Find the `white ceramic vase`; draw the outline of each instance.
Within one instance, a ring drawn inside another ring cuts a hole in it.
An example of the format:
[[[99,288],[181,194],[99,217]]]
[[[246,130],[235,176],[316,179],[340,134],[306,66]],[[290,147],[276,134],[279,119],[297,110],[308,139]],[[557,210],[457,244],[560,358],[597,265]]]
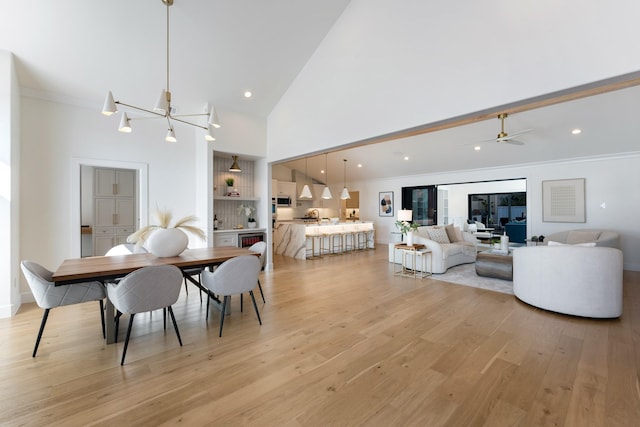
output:
[[[158,228],[153,231],[147,240],[146,245],[147,249],[154,255],[158,257],[171,257],[180,255],[188,246],[188,237],[182,230],[175,228]]]
[[[406,237],[406,242],[407,246],[413,246],[413,233],[412,231],[408,231],[406,234],[407,238]]]
[[[257,222],[253,221],[255,222],[248,222],[248,228],[256,228],[257,224]]]

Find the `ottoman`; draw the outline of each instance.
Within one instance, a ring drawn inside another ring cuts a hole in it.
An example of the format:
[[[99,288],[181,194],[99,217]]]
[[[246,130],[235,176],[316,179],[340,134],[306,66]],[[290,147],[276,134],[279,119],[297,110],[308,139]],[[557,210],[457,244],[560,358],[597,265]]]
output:
[[[513,259],[510,252],[506,253],[499,251],[489,250],[477,254],[475,265],[476,274],[480,276],[495,278],[509,281],[513,280]]]

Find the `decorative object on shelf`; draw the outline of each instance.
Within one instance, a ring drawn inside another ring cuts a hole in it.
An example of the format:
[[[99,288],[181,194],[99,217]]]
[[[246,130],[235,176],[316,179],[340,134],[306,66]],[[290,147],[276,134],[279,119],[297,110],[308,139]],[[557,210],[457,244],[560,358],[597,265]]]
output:
[[[241,169],[237,162],[238,156],[236,155],[234,155],[232,156],[233,162],[230,168],[229,169],[230,172],[241,172]]]
[[[156,116],[150,118],[166,118],[168,125],[168,130],[165,140],[168,142],[177,142],[174,130],[174,122],[179,122],[203,129],[207,131],[205,137],[206,141],[215,141],[212,128],[219,128],[220,124],[215,107],[210,107],[207,102],[202,113],[173,115],[176,109],[171,104],[171,93],[169,87],[169,6],[173,5],[173,0],[161,0],[167,6],[166,13],[166,89],[162,89],[159,97],[153,109],[152,110],[135,106],[118,101],[115,101],[111,91],[108,92],[102,111],[103,115],[110,116],[117,113],[116,103],[130,109],[139,111]],[[120,120],[119,132],[129,133],[133,130],[129,121],[137,118],[131,118],[124,112]],[[208,116],[208,121],[206,126],[191,122],[184,119],[184,117],[196,117],[198,116]],[[139,117],[142,119],[146,119],[150,117]]]
[[[237,189],[233,187],[234,183],[234,178],[229,177],[229,178],[224,179],[227,185],[227,190],[226,195],[228,196],[237,197],[241,196]]]
[[[241,204],[237,209],[238,216],[239,215],[246,215],[248,219],[247,218],[249,228],[255,228],[257,224],[256,223],[254,216],[253,218],[253,213],[257,209],[253,206],[246,205],[246,206]]]
[[[197,221],[196,217],[191,215],[178,220],[173,227],[170,227],[172,215],[169,211],[157,209],[155,214],[158,221],[158,225],[148,225],[138,230],[127,238],[127,242],[139,244],[144,242],[148,251],[158,257],[167,257],[176,256],[183,252],[188,246],[188,238],[184,231],[189,232],[204,241],[206,237],[204,231],[198,227],[191,225],[191,223]]]
[[[344,187],[341,194],[340,198],[343,200],[350,199],[351,197],[347,188],[346,173],[346,165],[347,159],[343,159],[344,163]]]
[[[398,211],[398,218],[395,224],[402,234],[406,234],[406,242],[407,246],[413,246],[413,232],[418,229],[418,223],[412,223],[412,211],[403,209]]]
[[[379,212],[379,216],[388,217],[393,217],[393,210],[394,212],[393,203],[393,191],[389,191],[385,192],[379,192],[379,201],[378,203],[380,208]]]

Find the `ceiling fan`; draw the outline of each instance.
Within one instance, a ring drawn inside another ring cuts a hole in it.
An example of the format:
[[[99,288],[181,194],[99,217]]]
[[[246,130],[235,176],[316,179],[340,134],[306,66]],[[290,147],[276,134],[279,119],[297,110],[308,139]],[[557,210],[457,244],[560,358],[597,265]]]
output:
[[[502,113],[497,116],[501,121],[501,131],[496,138],[482,141],[483,142],[488,142],[507,143],[517,145],[524,145],[524,142],[513,139],[517,136],[525,133],[531,131],[531,129],[522,130],[508,135],[505,131],[504,123],[506,118],[508,117],[508,113]]]

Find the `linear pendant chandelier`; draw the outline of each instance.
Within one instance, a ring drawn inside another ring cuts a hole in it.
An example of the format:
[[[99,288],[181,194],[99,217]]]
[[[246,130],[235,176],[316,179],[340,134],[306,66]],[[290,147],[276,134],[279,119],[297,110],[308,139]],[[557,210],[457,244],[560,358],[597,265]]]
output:
[[[102,114],[110,116],[118,112],[116,105],[120,105],[135,110],[151,114],[158,117],[150,117],[153,118],[166,118],[168,126],[168,131],[165,139],[168,143],[177,141],[174,129],[174,122],[179,122],[200,128],[207,131],[205,138],[208,141],[215,141],[212,128],[221,128],[215,106],[209,107],[209,103],[205,105],[203,113],[178,115],[174,115],[171,104],[171,93],[169,87],[169,7],[173,5],[174,0],[160,0],[167,6],[166,21],[166,89],[162,89],[159,97],[153,109],[153,110],[139,107],[114,100],[111,90],[108,93],[102,110]],[[129,121],[137,119],[135,118],[130,118],[125,111],[123,112],[120,123],[119,132],[129,133],[133,130]],[[205,126],[185,120],[184,117],[195,117],[198,116],[208,116],[207,126]]]

